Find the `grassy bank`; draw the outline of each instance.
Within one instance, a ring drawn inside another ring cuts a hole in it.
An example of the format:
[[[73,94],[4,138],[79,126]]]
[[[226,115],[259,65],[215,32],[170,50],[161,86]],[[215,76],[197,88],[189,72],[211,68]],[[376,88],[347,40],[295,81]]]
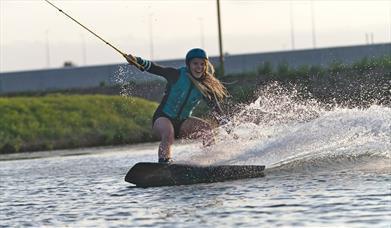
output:
[[[0,153],[6,153],[24,151],[46,150],[62,148],[71,148],[120,144],[152,141],[153,137],[151,131],[151,117],[158,104],[143,99],[135,98],[126,98],[118,96],[90,95],[79,96],[73,95],[60,95],[53,94],[48,96],[38,97],[16,97],[0,98]]]

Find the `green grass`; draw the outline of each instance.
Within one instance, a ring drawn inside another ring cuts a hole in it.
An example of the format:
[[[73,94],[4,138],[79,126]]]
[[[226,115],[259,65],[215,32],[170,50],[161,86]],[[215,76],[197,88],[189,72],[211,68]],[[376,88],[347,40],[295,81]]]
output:
[[[284,80],[301,79],[305,79],[311,76],[323,77],[328,74],[343,73],[348,71],[351,72],[355,72],[364,73],[372,70],[376,68],[380,68],[387,71],[391,71],[391,55],[386,55],[386,56],[374,58],[364,58],[355,62],[351,64],[345,64],[340,61],[336,60],[325,67],[314,65],[302,65],[298,67],[291,67],[288,63],[284,62],[279,63],[275,68],[270,62],[265,62],[261,64],[257,67],[257,75],[262,75],[272,79]],[[253,77],[253,72],[246,73],[247,77]]]
[[[24,151],[44,150],[92,146],[110,145],[128,143],[136,143],[154,140],[151,131],[151,117],[158,104],[139,98],[127,98],[118,96],[88,95],[81,96],[52,94],[47,96],[39,97],[20,97],[0,98],[0,152],[4,153]]]
[[[308,79],[308,77],[313,76],[320,78],[330,74],[343,73],[349,72],[360,73],[364,73],[370,71],[374,69],[382,69],[386,71],[391,71],[391,55],[375,58],[364,58],[355,62],[351,64],[346,64],[338,60],[334,61],[327,66],[309,65],[302,65],[298,67],[291,67],[288,63],[284,62],[279,63],[277,66],[273,66],[270,62],[265,62],[258,65],[256,73],[257,76],[262,76],[268,79],[283,80],[297,80]],[[241,76],[250,77],[254,77],[254,72],[240,73]],[[233,75],[228,75],[228,77],[234,76],[238,76],[238,73]]]

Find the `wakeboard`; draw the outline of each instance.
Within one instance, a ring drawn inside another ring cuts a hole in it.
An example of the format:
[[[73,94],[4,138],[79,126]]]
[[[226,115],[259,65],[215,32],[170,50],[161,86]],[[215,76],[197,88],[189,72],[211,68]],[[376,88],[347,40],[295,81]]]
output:
[[[170,164],[154,163],[142,162],[134,165],[128,172],[125,177],[125,181],[134,184],[139,187],[156,187],[161,186],[184,185],[203,183],[221,182],[224,181],[249,178],[263,177],[265,166],[251,165],[229,165],[207,166],[184,164]]]

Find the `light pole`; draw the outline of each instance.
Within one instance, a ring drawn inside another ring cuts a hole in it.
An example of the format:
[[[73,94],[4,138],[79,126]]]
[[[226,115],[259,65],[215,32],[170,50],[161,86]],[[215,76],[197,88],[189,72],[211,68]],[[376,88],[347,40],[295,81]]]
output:
[[[82,57],[83,65],[85,66],[87,62],[86,51],[86,47],[85,38],[83,34],[80,34],[81,38],[82,50]]]
[[[366,46],[367,45],[369,45],[369,37],[368,33],[365,33]]]
[[[201,48],[205,49],[203,48],[205,48],[204,35],[204,31],[203,18],[198,18],[200,23],[200,34]]]
[[[314,0],[311,0],[311,14],[312,30],[312,35],[313,47],[315,50],[316,46],[316,38],[315,21],[315,13],[314,4]]]
[[[48,28],[45,32],[46,38],[46,58],[47,68],[50,68],[50,52],[49,37],[49,30]]]
[[[369,43],[373,45],[374,43],[374,34],[372,31],[370,35],[371,39],[371,43]]]
[[[292,0],[290,0],[290,19],[291,35],[291,44],[292,50],[295,50],[295,44],[294,29],[294,24],[293,9],[293,5]]]
[[[390,41],[391,43],[391,1],[389,1],[390,5],[389,3],[389,8],[390,12],[389,10],[390,16],[390,20],[389,23],[390,21],[389,27],[390,31],[389,29]]]
[[[150,44],[150,59],[153,60],[154,58],[154,54],[153,39],[153,22],[152,18],[153,14],[151,14],[153,13],[149,14],[149,28]]]
[[[223,51],[222,40],[221,23],[220,6],[220,0],[217,0],[217,10],[218,22],[218,26],[219,44],[220,62],[220,68],[221,76],[224,76],[224,60]]]

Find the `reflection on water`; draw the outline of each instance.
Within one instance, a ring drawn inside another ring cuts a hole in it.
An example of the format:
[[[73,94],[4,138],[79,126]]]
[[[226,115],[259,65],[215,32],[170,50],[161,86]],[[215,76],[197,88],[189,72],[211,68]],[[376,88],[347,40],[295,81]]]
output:
[[[1,156],[0,160],[0,227],[46,226],[53,227],[69,226],[74,227],[127,227],[131,226],[176,227],[192,227],[196,226],[215,227],[260,227],[292,226],[303,227],[333,226],[354,227],[391,227],[391,126],[391,108],[374,106],[365,110],[355,109],[337,109],[329,111],[318,109],[311,104],[297,104],[287,112],[286,107],[292,103],[284,100],[263,104],[252,104],[241,113],[231,129],[235,137],[220,129],[217,144],[207,149],[201,148],[198,142],[174,146],[174,158],[176,162],[189,162],[203,164],[245,164],[266,165],[265,177],[218,183],[152,188],[135,188],[124,181],[125,174],[136,163],[142,161],[156,161],[157,143],[132,147],[100,148],[68,151],[35,153],[37,159],[23,160],[7,160],[13,157]],[[70,154],[86,154],[79,156],[60,156]]]
[[[91,155],[47,158],[30,160],[4,161],[0,163],[1,185],[0,219],[2,226],[71,226],[75,227],[118,226],[183,226],[187,227],[201,225],[208,227],[221,226],[250,226],[259,227],[259,223],[268,226],[316,226],[321,225],[332,226],[336,225],[365,227],[369,226],[386,227],[390,225],[390,169],[379,171],[363,171],[358,168],[346,170],[342,169],[331,172],[306,172],[288,173],[284,171],[273,170],[268,172],[266,177],[217,183],[155,188],[137,188],[123,181],[124,176],[130,167],[138,161],[154,161],[156,146],[134,152],[123,150],[118,152],[102,153],[98,155]],[[190,145],[177,146],[177,150],[185,151]]]

